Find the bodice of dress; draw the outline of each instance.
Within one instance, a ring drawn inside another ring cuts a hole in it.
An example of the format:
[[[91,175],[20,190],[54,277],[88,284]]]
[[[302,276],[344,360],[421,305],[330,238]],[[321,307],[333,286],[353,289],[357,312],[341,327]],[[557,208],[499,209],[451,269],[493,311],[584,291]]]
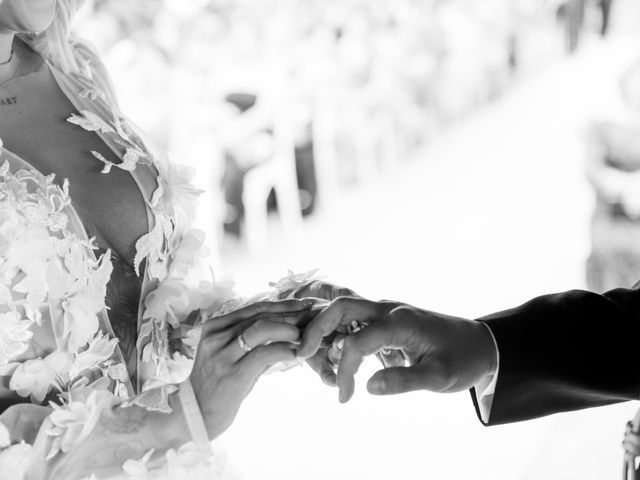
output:
[[[82,69],[74,74],[63,73],[42,59],[32,72],[16,81],[0,84],[0,96],[17,99],[0,112],[0,137],[5,141],[0,162],[6,162],[3,179],[8,189],[15,187],[32,197],[28,201],[50,206],[46,215],[59,217],[60,225],[38,224],[45,228],[56,254],[39,265],[47,273],[37,297],[25,289],[21,274],[4,280],[14,296],[17,283],[31,301],[28,306],[34,312],[20,311],[29,324],[18,349],[5,359],[4,380],[10,376],[9,388],[23,397],[32,395],[28,388],[16,388],[15,372],[21,372],[25,362],[44,361],[51,357],[64,363],[53,368],[56,376],[69,379],[39,389],[35,399],[42,402],[42,395],[70,388],[69,367],[75,373],[74,358],[93,356],[92,347],[102,351],[92,362],[93,374],[108,377],[116,393],[125,397],[140,393],[135,401],[144,402],[144,391],[167,386],[148,395],[148,404],[160,409],[169,409],[166,401],[170,385],[181,380],[173,373],[177,367],[183,377],[195,346],[193,337],[183,342],[197,323],[189,313],[198,309],[192,298],[202,303],[203,294],[188,294],[187,275],[200,257],[201,235],[188,230],[197,191],[189,185],[187,172],[152,153],[134,128],[119,112],[97,57],[82,44],[75,50]],[[61,265],[62,274],[74,277],[69,289],[53,287],[52,262]],[[83,283],[88,297],[76,305],[72,297],[78,287],[73,281]],[[37,55],[17,39],[15,49],[25,55]],[[83,268],[94,276],[95,283],[76,275]],[[57,251],[61,242],[73,243],[73,251]],[[31,208],[28,203],[15,205],[18,209]],[[81,269],[68,256],[84,264]],[[177,292],[178,306],[171,303]],[[22,196],[12,190],[8,195]]]
[[[95,132],[83,129],[65,120],[78,112],[59,87],[46,63],[17,40],[15,50],[33,64],[31,73],[0,84],[0,98],[12,99],[0,108],[0,135],[6,148],[32,164],[39,171],[46,174],[55,173],[59,185],[62,178],[70,181],[70,195],[90,238],[95,236],[99,255],[105,254],[109,248],[113,269],[107,288],[106,303],[109,319],[125,359],[130,377],[135,378],[136,372],[135,344],[137,337],[139,304],[143,277],[136,275],[133,266],[136,240],[147,232],[149,227],[145,202],[138,185],[129,172],[117,168],[108,175],[101,174],[104,164],[91,155],[90,151],[98,151],[111,162],[120,163],[122,158],[114,153]],[[51,353],[56,347],[51,335],[37,331],[39,340],[36,347],[25,355],[41,356]],[[147,183],[153,182],[157,174],[151,165],[143,165],[138,174],[146,177]]]
[[[274,298],[309,278],[293,276],[275,284],[275,291],[247,300],[235,298],[231,284],[199,279],[193,275],[202,259],[203,234],[190,228],[198,191],[191,187],[189,170],[169,162],[156,153],[118,109],[105,70],[95,53],[83,42],[69,43],[78,67],[75,71],[62,71],[47,61],[27,81],[44,83],[35,90],[49,92],[49,97],[11,104],[25,106],[22,119],[0,124],[0,380],[10,392],[37,405],[7,404],[0,393],[0,434],[0,472],[10,465],[38,479],[69,478],[68,472],[77,473],[75,451],[98,452],[115,448],[123,454],[121,462],[107,465],[121,472],[116,478],[166,478],[179,469],[185,479],[210,478],[211,451],[202,440],[203,418],[195,429],[197,415],[187,415],[192,441],[174,451],[153,434],[144,439],[150,450],[139,460],[130,458],[127,443],[141,440],[95,427],[100,417],[129,408],[171,414],[176,392],[184,413],[191,388],[188,380],[205,320],[253,301]],[[129,240],[116,238],[119,225],[106,222],[82,193],[83,177],[73,177],[78,171],[57,171],[67,154],[71,160],[84,159],[73,167],[104,176],[107,194],[95,192],[106,216],[123,216]],[[126,346],[122,340],[135,332],[135,345]],[[135,369],[122,356],[131,349]],[[34,105],[50,105],[40,116]],[[133,180],[123,192],[117,189],[120,183]],[[24,134],[42,119],[42,127]],[[83,458],[83,466],[91,465],[91,458]],[[190,474],[200,468],[201,478]],[[56,111],[57,118],[45,116]]]
[[[55,173],[59,182],[68,179],[75,208],[101,248],[110,248],[132,264],[135,253],[135,242],[148,231],[147,212],[143,197],[135,181],[129,172],[117,168],[108,175],[100,174],[104,164],[93,156],[91,152],[98,152],[110,162],[120,163],[123,153],[121,148],[114,153],[95,132],[80,128],[66,121],[72,114],[78,114],[74,106],[62,91],[45,62],[33,53],[34,72],[0,84],[0,98],[8,98],[13,101],[0,107],[0,134],[6,148],[27,161],[43,174]],[[151,184],[157,175],[150,164],[140,166],[135,175],[146,178],[147,184]],[[14,51],[29,58],[28,52],[21,53],[28,47],[17,41]]]

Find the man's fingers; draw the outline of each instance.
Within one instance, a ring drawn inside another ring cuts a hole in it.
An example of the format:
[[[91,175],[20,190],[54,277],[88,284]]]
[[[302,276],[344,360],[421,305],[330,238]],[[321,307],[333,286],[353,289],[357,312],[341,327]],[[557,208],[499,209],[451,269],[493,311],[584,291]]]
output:
[[[367,389],[371,394],[380,395],[386,395],[403,393],[427,388],[428,383],[427,374],[424,369],[418,366],[410,367],[394,367],[381,370],[375,373],[369,380],[367,384]]]
[[[370,393],[382,395],[401,393],[417,390],[427,390],[435,392],[449,392],[456,391],[455,386],[457,382],[457,374],[449,362],[438,357],[429,357],[418,364],[408,367],[394,367],[381,370],[375,373],[369,381],[367,387]]]
[[[285,316],[289,314],[294,315],[303,313],[309,310],[314,304],[313,300],[301,299],[290,299],[279,301],[266,301],[254,303],[224,315],[210,318],[205,324],[203,333],[207,333],[222,330],[234,325],[239,322],[255,317],[271,315],[276,316]]]
[[[316,281],[309,284],[304,296],[309,296],[322,298],[332,300],[336,298],[345,296],[352,297],[358,296],[353,291],[347,288],[322,281]]]
[[[319,313],[309,324],[305,329],[302,340],[301,346],[298,353],[300,357],[306,358],[314,354],[319,347],[324,337],[330,334],[334,331],[341,325],[348,325],[354,320],[359,321],[372,322],[377,320],[386,314],[387,308],[381,304],[360,298],[342,297],[332,302],[327,308]]]
[[[307,359],[307,362],[312,369],[319,375],[321,379],[326,385],[334,387],[337,385],[336,380],[336,375],[333,367],[327,356],[327,348],[322,348],[315,355]]]
[[[390,349],[388,350],[384,349],[376,354],[376,355],[382,364],[383,367],[387,368],[392,367],[405,366],[406,362],[405,357],[401,350],[396,350]]]
[[[254,379],[256,379],[269,368],[280,362],[296,360],[295,351],[290,343],[271,343],[273,344],[259,346],[244,356],[237,364],[242,375],[246,375]]]
[[[385,348],[399,349],[405,346],[410,339],[411,333],[402,321],[385,320],[371,325],[345,338],[344,346],[337,374],[337,382],[340,390],[339,399],[342,403],[347,402],[353,394],[355,386],[354,377],[365,356],[374,354]]]

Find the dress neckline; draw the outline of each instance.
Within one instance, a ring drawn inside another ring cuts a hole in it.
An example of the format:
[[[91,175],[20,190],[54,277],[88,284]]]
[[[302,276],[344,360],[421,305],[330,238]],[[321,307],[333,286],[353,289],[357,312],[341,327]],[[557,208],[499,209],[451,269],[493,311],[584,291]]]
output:
[[[26,59],[26,64],[19,65],[16,70],[11,76],[4,80],[0,80],[0,90],[4,89],[12,85],[18,81],[23,81],[28,77],[35,75],[43,71],[46,65],[45,61],[38,53],[34,51],[19,38],[16,35],[13,42],[14,57],[18,58],[25,55],[31,58]]]
[[[38,71],[47,68],[61,92],[69,101],[75,111],[83,115],[90,114],[104,122],[115,123],[117,128],[109,134],[99,129],[94,130],[106,147],[111,150],[119,160],[124,159],[121,150],[122,142],[120,137],[124,132],[122,124],[127,121],[121,115],[113,99],[102,90],[96,73],[90,67],[89,60],[81,59],[84,63],[79,72],[65,72],[59,69],[20,38],[16,37],[16,41],[41,59],[42,63]],[[143,197],[146,206],[148,233],[154,228],[156,223],[155,215],[149,204],[156,185],[146,185],[135,168],[129,171]],[[144,298],[154,289],[158,282],[148,277],[149,261],[144,261],[140,272],[133,270],[141,279],[141,289],[139,302],[137,331],[139,332],[144,308]],[[85,229],[85,225],[71,199],[68,211],[70,224],[75,232],[86,242],[90,244],[90,239]],[[0,153],[5,152],[20,162],[26,169],[34,172],[42,178],[47,178],[45,174],[29,162],[2,145],[2,141],[0,137]],[[141,385],[140,363],[139,358],[136,363],[136,374],[134,383],[129,377],[126,383],[130,395],[140,391]],[[114,336],[113,327],[105,309],[100,315],[110,335]],[[96,249],[89,253],[95,262],[98,258]],[[152,166],[157,170],[158,166],[154,162]],[[142,142],[140,148],[147,148]],[[108,78],[102,81],[108,83]]]

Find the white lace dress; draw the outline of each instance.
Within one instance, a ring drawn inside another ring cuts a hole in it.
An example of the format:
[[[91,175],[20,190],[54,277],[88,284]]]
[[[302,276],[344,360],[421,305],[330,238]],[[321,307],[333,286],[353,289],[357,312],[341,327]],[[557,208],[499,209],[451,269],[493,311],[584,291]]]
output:
[[[109,251],[100,255],[93,239],[89,238],[71,199],[66,181],[61,188],[52,177],[43,175],[23,159],[0,146],[0,378],[3,388],[26,403],[11,402],[0,416],[0,479],[149,478],[212,478],[222,467],[202,432],[204,427],[189,384],[183,384],[190,372],[204,319],[247,302],[235,298],[230,284],[189,280],[202,258],[203,234],[190,228],[197,192],[189,183],[189,171],[153,153],[115,106],[107,75],[94,52],[81,42],[72,45],[80,70],[68,74],[47,63],[59,87],[78,112],[66,119],[78,127],[97,133],[106,146],[116,153],[121,163],[110,162],[99,150],[91,153],[107,176],[112,169],[123,169],[132,175],[146,202],[149,230],[137,241],[134,265],[143,279],[138,313],[135,372],[129,372],[105,308],[105,297],[112,267]],[[294,276],[276,285],[284,291],[308,279]],[[32,348],[36,338],[47,337],[53,347],[44,351]],[[145,167],[157,173],[153,187],[139,177]]]

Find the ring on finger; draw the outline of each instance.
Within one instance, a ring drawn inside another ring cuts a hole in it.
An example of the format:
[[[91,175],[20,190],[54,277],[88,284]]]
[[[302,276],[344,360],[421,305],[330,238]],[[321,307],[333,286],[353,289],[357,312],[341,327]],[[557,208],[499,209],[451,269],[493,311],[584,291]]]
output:
[[[327,351],[327,357],[331,365],[335,368],[337,368],[340,362],[342,356],[342,352],[344,347],[344,336],[337,336],[329,347]]]
[[[249,346],[246,342],[244,338],[242,333],[236,337],[239,346],[244,352],[248,353],[252,351],[252,347]]]

